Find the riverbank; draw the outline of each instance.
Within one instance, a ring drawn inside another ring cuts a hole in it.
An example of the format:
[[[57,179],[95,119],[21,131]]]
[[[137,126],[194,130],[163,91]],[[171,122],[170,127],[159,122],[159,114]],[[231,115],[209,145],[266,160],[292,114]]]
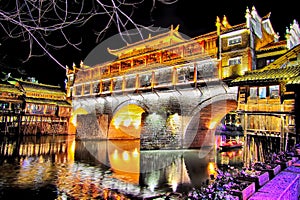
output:
[[[202,188],[194,189],[187,194],[177,193],[168,193],[163,195],[146,198],[148,200],[154,200],[173,199],[182,200],[211,199],[217,200],[221,199],[232,200],[284,200],[296,200],[300,199],[300,162],[298,155],[284,164],[284,162],[277,165],[273,172],[270,170],[260,173],[258,177],[249,176],[242,181],[235,181],[241,178],[227,169],[219,172],[218,177]],[[244,187],[242,191],[237,191],[236,188],[230,188],[230,186],[239,182],[242,186],[245,182],[248,187]],[[235,168],[229,167],[238,173],[242,172]]]
[[[283,199],[290,200],[298,200],[300,197],[300,161],[295,162],[292,166],[290,166],[283,170],[267,183],[256,192],[248,199],[251,200],[262,200],[260,199],[269,200],[279,200]]]

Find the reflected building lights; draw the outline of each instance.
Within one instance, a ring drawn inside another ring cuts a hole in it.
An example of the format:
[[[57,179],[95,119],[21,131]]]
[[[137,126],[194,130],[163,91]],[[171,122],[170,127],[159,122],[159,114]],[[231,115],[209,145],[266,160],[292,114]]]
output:
[[[207,171],[208,169],[208,174],[211,175],[217,175],[217,170],[216,172],[217,166],[215,162],[209,162],[208,164]]]
[[[127,127],[129,127],[132,121],[133,120],[129,117],[123,121],[123,125]]]
[[[179,177],[181,173],[177,173],[181,171],[180,168],[180,164],[177,162],[173,162],[168,168],[168,181],[169,185],[171,185],[173,192],[175,192],[177,188],[178,182],[178,180],[181,178]]]
[[[150,179],[152,180],[148,182],[149,190],[152,192],[154,192],[155,189],[158,183],[157,184],[158,180],[154,181],[156,180]]]
[[[216,126],[217,122],[215,121],[211,121],[210,126],[209,124],[209,129],[214,129]]]
[[[115,149],[113,155],[113,159],[116,159],[114,160],[118,159],[118,153],[117,149]]]
[[[136,147],[132,153],[133,157],[136,158],[139,156],[139,152],[138,151]]]
[[[176,180],[172,180],[172,191],[175,192],[176,192],[178,184]]]
[[[130,159],[129,155],[127,151],[124,151],[122,155],[123,155],[123,160],[125,161],[129,161]]]

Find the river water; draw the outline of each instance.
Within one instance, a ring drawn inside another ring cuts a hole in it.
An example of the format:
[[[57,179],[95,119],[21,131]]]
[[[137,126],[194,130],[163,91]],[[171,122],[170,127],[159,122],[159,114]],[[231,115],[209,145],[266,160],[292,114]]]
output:
[[[139,151],[139,140],[93,141],[84,141],[78,140],[73,136],[25,136],[17,139],[1,138],[0,143],[0,199],[18,199],[22,198],[30,199],[144,199],[167,193],[186,193],[194,187],[199,187],[210,179],[210,175],[216,174],[216,169],[223,165],[242,165],[243,149],[237,149],[225,152],[219,152],[214,149],[168,150]]]

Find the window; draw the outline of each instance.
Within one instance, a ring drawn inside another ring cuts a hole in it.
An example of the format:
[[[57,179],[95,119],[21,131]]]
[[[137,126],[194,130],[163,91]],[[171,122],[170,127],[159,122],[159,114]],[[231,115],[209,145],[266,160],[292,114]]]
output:
[[[122,90],[123,78],[121,77],[117,77],[119,78],[114,79],[113,84],[113,90],[118,91],[118,90]]]
[[[84,93],[85,95],[90,94],[90,84],[86,84],[85,86],[84,84]]]
[[[250,99],[256,99],[257,97],[257,88],[255,87],[251,87],[250,90]]]
[[[141,74],[140,77],[140,87],[146,87],[151,86],[151,82],[152,74],[150,73],[146,74]]]
[[[228,40],[228,46],[239,44],[241,44],[242,39],[241,36],[236,37],[230,38]]]
[[[270,97],[271,99],[275,99],[279,98],[279,85],[274,85],[269,87]]]
[[[106,80],[102,82],[102,92],[105,92],[110,91],[111,81],[110,80]]]
[[[76,88],[75,91],[76,91],[75,95],[81,95],[82,87],[82,85],[77,86],[74,88]]]
[[[261,99],[265,99],[266,97],[266,87],[259,87],[259,98]]]
[[[245,103],[246,93],[247,89],[246,91],[246,87],[240,87],[239,90],[239,102],[241,103]]]
[[[99,93],[100,91],[100,82],[97,82],[93,83],[93,93]]]
[[[241,64],[241,57],[234,57],[236,58],[232,58],[228,60],[228,65],[234,65]]]

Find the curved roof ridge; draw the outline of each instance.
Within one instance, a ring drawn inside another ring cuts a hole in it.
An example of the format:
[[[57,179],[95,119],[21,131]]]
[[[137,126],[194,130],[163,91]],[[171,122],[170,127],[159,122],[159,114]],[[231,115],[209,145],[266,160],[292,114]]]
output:
[[[136,42],[132,43],[118,49],[113,49],[107,48],[108,52],[112,54],[113,55],[117,56],[121,55],[125,51],[129,49],[133,49],[133,47],[136,47],[136,49],[141,49],[145,47],[147,43],[152,42],[157,40],[161,40],[162,38],[173,37],[180,39],[178,40],[186,41],[186,39],[181,36],[178,30],[179,29],[179,25],[177,25],[174,29],[172,25],[170,30],[166,32],[153,36],[149,35],[149,37],[143,40],[140,40]]]

